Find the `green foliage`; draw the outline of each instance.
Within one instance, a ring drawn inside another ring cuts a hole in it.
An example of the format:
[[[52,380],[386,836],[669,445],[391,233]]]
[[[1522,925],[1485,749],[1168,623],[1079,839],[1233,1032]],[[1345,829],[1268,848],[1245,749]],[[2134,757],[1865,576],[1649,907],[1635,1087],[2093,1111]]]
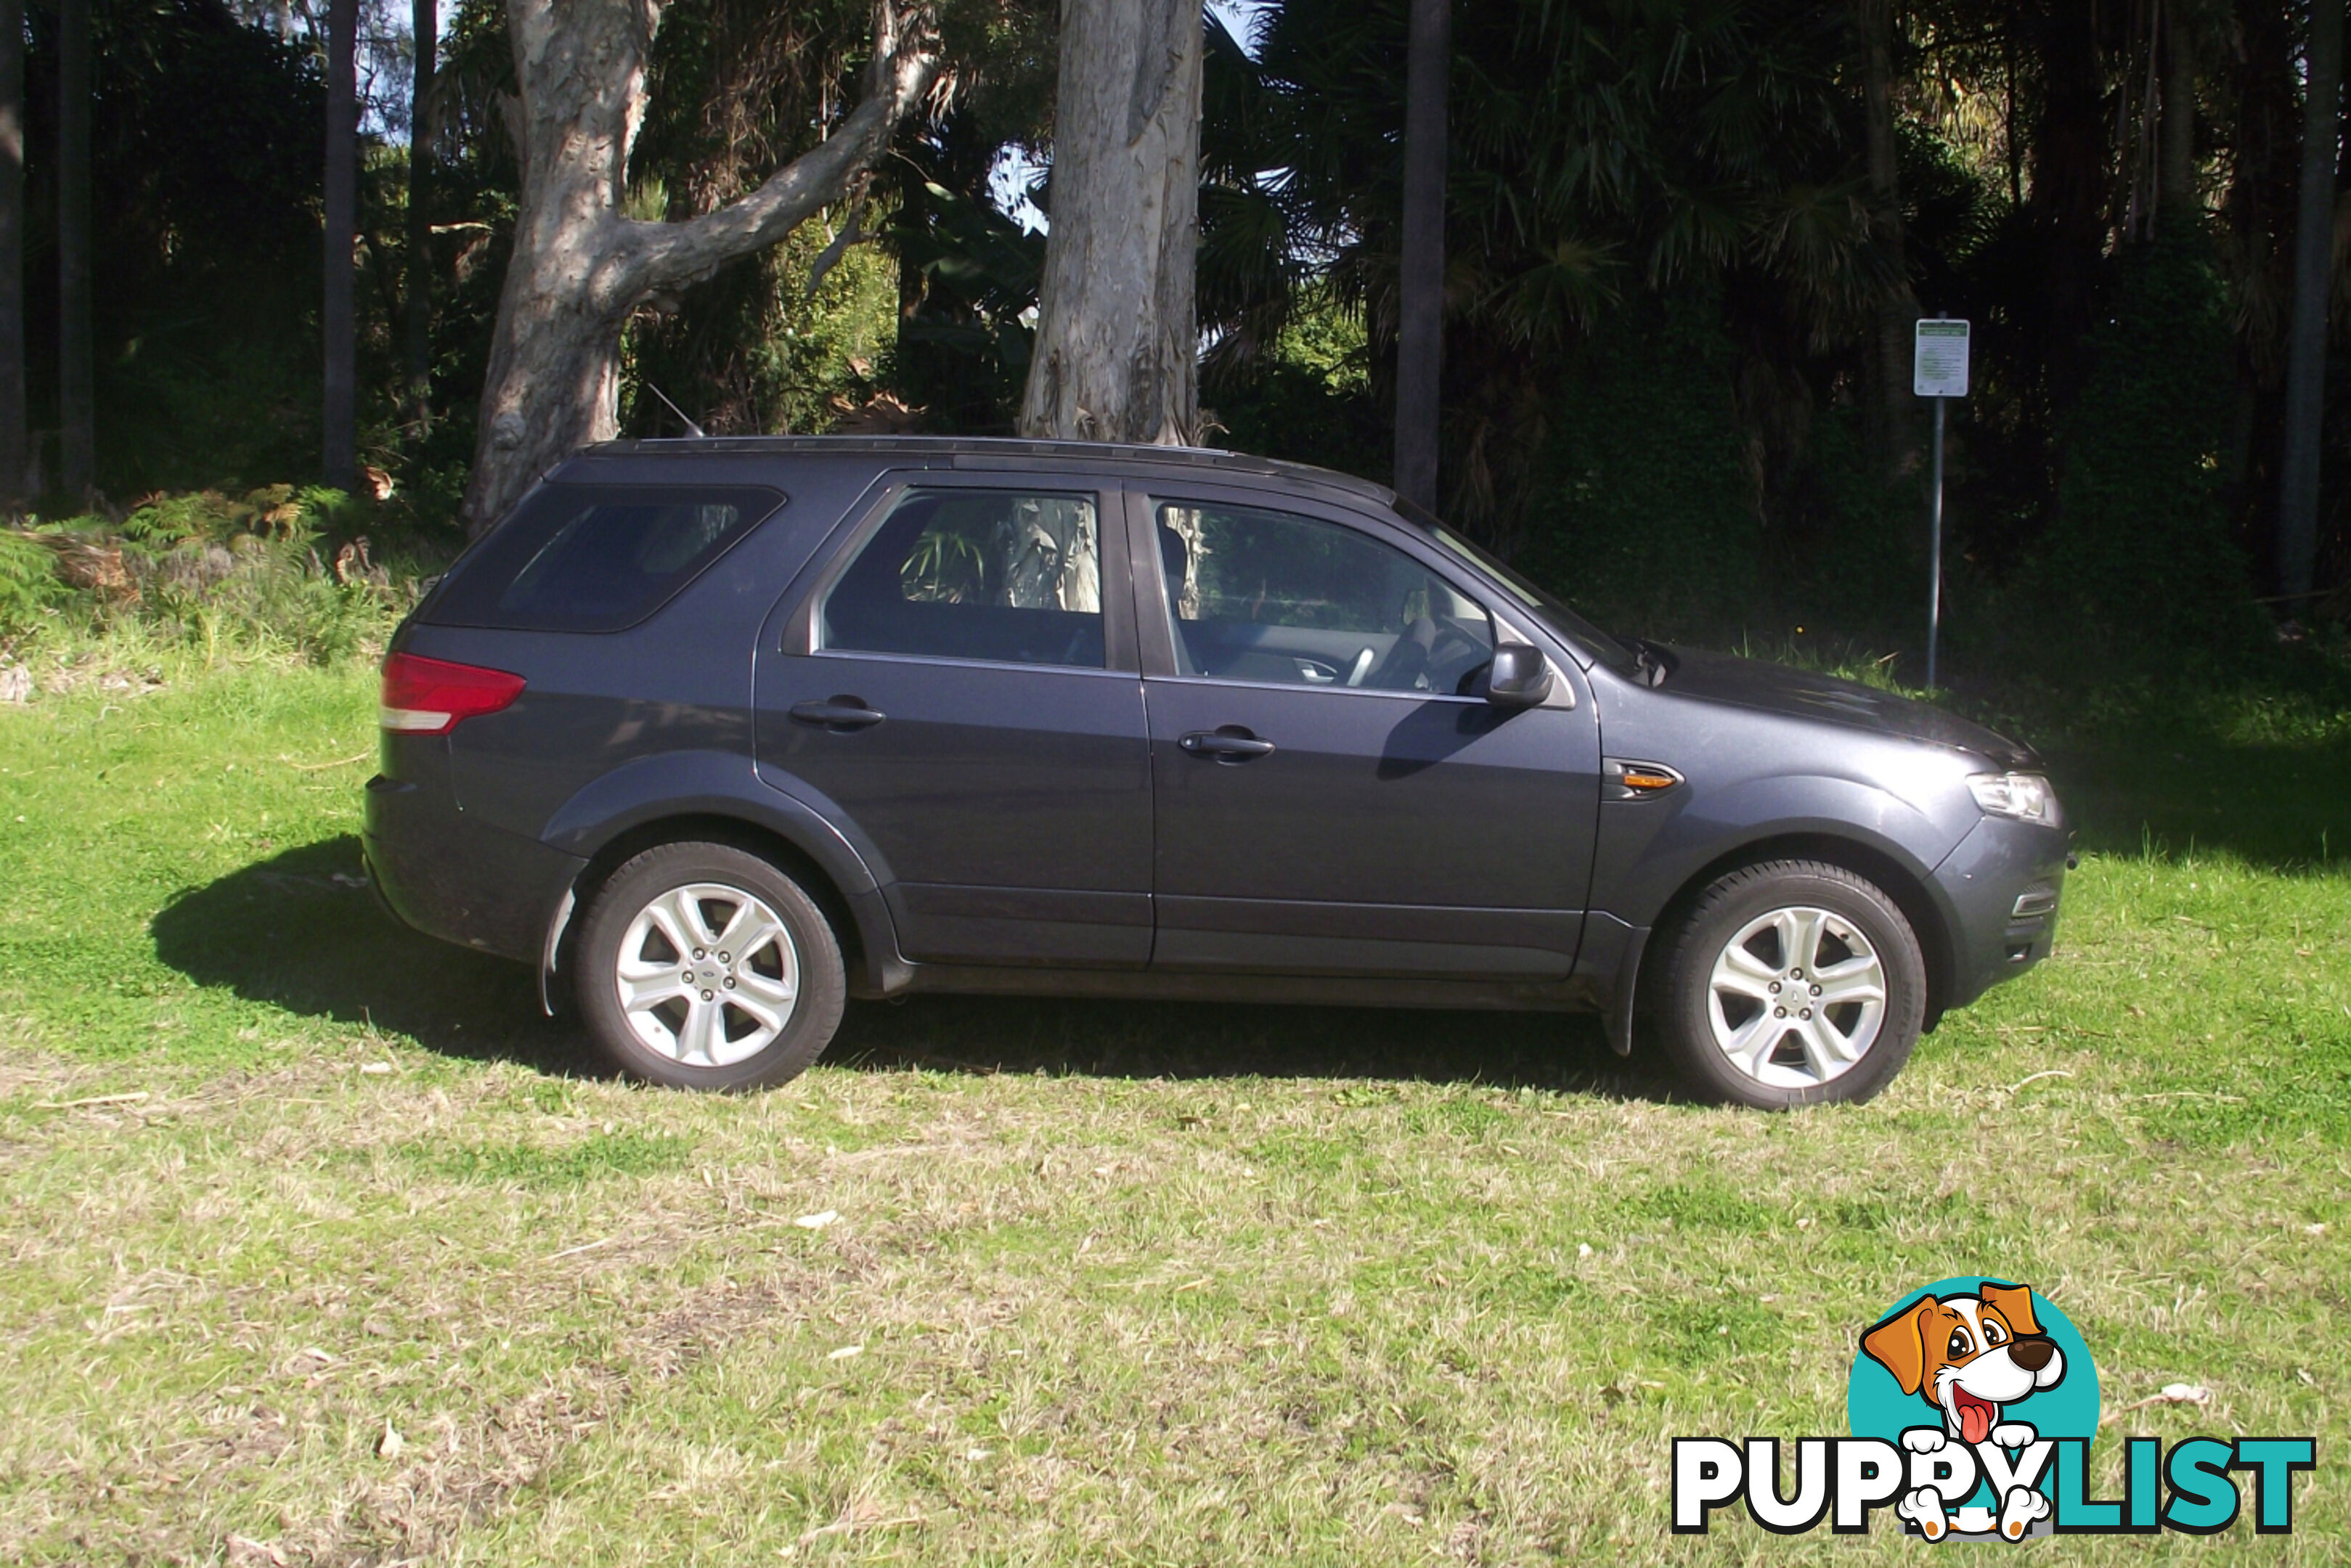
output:
[[[22,532],[0,532],[0,636],[13,640],[38,629],[44,617],[55,612],[71,598],[69,590],[57,574],[54,553],[36,538]]]
[[[920,307],[898,323],[898,381],[907,402],[928,411],[934,429],[998,433],[1010,429],[1022,394],[1034,344],[1034,312],[1041,282],[1045,236],[1029,233],[986,200],[967,197],[935,183],[923,182],[894,214],[890,232],[901,265],[920,282]]]
[[[2257,631],[2247,565],[2229,532],[2220,497],[2227,403],[2214,391],[2227,382],[2230,348],[2222,287],[2201,238],[2174,235],[2147,246],[2132,261],[2112,321],[2096,336],[2095,371],[2067,425],[2056,507],[2034,587],[2076,639],[2153,654],[2190,646],[2208,653],[2250,643]]]
[[[370,508],[337,490],[279,485],[233,497],[217,491],[152,496],[117,525],[99,517],[72,518],[0,535],[0,634],[48,640],[126,633],[156,646],[186,648],[212,660],[234,653],[283,653],[316,664],[334,664],[381,647],[397,619],[415,601],[423,566],[412,560],[378,561],[365,532]]]
[[[677,315],[632,326],[624,343],[623,428],[643,434],[676,433],[676,418],[643,388],[657,387],[713,434],[805,434],[825,431],[842,412],[863,403],[887,375],[896,331],[896,277],[887,257],[870,243],[850,244],[831,258],[811,291],[815,269],[849,214],[835,212],[826,221],[805,224],[772,251],[730,268],[687,295]]]
[[[1391,462],[1390,433],[1370,385],[1371,351],[1363,318],[1325,286],[1302,291],[1274,339],[1245,359],[1211,350],[1204,392],[1204,410],[1224,432],[1218,444],[1316,465],[1384,481]]]
[[[248,483],[267,474],[298,472],[316,463],[319,350],[316,329],[320,271],[318,208],[324,95],[314,58],[301,46],[245,23],[216,0],[97,0],[92,5],[92,143],[95,383],[98,487],[119,497],[157,488]],[[26,254],[30,423],[37,431],[57,429],[54,338],[43,282],[57,277],[55,92],[26,94]],[[27,83],[57,81],[56,8],[28,8]]]
[[[1770,601],[1761,588],[1762,529],[1743,469],[1729,394],[1729,348],[1704,298],[1659,302],[1644,298],[1612,316],[1568,357],[1548,386],[1549,437],[1540,460],[1517,559],[1524,569],[1564,595],[1629,628],[1661,635],[1709,632],[1719,640],[1749,608]]]

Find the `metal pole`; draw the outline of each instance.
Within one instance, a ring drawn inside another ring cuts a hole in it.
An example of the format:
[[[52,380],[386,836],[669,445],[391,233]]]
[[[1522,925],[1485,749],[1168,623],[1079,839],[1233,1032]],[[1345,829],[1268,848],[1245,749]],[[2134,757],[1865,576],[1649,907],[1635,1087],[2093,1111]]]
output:
[[[1930,517],[1930,591],[1926,685],[1930,691],[1938,686],[1938,651],[1942,572],[1945,399],[1939,396],[1934,398],[1932,476],[1932,499]]]

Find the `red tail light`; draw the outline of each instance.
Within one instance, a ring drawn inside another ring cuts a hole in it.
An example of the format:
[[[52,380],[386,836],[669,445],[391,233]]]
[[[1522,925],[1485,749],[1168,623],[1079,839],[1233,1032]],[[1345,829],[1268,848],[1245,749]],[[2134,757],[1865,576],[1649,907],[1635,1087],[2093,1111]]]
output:
[[[380,723],[384,729],[404,733],[430,735],[445,734],[463,719],[502,710],[516,701],[525,690],[526,679],[512,673],[395,653],[387,659],[382,671]]]

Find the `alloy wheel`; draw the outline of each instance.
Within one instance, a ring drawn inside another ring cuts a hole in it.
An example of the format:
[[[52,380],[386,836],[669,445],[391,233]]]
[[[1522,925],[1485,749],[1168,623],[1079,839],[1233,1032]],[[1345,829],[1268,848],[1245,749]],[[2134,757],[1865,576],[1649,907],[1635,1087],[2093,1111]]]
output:
[[[1742,925],[1719,952],[1708,978],[1707,1012],[1715,1044],[1739,1072],[1773,1089],[1802,1090],[1830,1082],[1853,1068],[1875,1044],[1886,1016],[1887,976],[1882,958],[1855,924],[1834,912],[1813,906],[1792,906],[1770,911]]]
[[[797,1006],[800,981],[799,957],[789,931],[768,903],[738,887],[695,882],[653,897],[630,921],[620,946],[614,978],[622,1013],[634,1037],[650,1050],[686,1066],[726,1066],[744,1061],[769,1046],[787,1027]]]

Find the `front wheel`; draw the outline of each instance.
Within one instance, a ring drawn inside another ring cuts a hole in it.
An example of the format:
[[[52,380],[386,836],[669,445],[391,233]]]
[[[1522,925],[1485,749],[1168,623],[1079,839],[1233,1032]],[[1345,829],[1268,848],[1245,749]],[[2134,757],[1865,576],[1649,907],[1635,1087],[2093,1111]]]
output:
[[[820,909],[799,884],[768,862],[733,846],[702,842],[660,845],[624,862],[598,892],[586,915],[577,947],[575,993],[590,1032],[604,1056],[631,1076],[677,1087],[733,1090],[779,1084],[805,1071],[829,1044],[843,1012],[847,977],[838,941]]]
[[[1708,1097],[1770,1110],[1825,1103],[1866,1101],[1890,1081],[1907,1061],[1924,1025],[1926,967],[1917,936],[1901,911],[1879,887],[1844,868],[1817,862],[1774,861],[1732,872],[1711,884],[1667,933],[1646,1009],[1652,1032],[1688,1084]]]

